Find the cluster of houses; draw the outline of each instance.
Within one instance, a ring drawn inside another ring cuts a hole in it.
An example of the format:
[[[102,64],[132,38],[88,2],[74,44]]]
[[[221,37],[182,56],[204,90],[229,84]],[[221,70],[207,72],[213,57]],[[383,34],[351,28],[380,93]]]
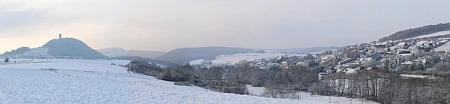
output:
[[[365,43],[357,45],[350,46],[343,48],[338,51],[334,51],[324,52],[316,54],[311,55],[312,57],[308,59],[301,60],[297,65],[303,65],[315,68],[321,71],[319,78],[328,74],[329,73],[343,72],[348,74],[358,72],[355,70],[390,70],[394,71],[423,70],[433,69],[435,64],[444,58],[450,56],[450,39],[446,38],[437,38],[439,39],[422,40],[418,39],[414,40],[403,40],[397,41],[377,42]],[[318,63],[319,64],[310,65],[311,61]]]

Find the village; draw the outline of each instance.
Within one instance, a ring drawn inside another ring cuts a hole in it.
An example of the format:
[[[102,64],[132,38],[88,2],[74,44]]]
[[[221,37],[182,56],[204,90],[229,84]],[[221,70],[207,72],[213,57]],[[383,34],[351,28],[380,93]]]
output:
[[[253,67],[257,67],[263,70],[267,70],[273,67],[279,67],[285,69],[296,66],[302,66],[319,72],[319,79],[331,73],[344,73],[348,74],[357,73],[358,70],[380,70],[410,74],[422,74],[413,72],[421,72],[429,70],[434,70],[436,64],[444,60],[448,56],[450,56],[450,38],[421,38],[419,39],[411,39],[392,41],[363,43],[361,44],[344,47],[338,50],[333,50],[309,53],[305,53],[305,56],[288,56],[288,55],[271,58],[266,58],[249,61],[245,60],[246,63]],[[203,68],[215,66],[211,61],[205,61],[197,67]],[[233,64],[221,64],[216,66],[229,66]]]
[[[329,73],[343,72],[348,74],[350,73],[354,73],[358,70],[386,70],[398,72],[414,71],[418,71],[433,70],[435,65],[449,55],[450,45],[448,42],[450,39],[444,38],[436,38],[427,40],[423,39],[394,41],[365,43],[357,45],[351,46],[346,47],[337,52],[336,51],[326,52],[318,54],[313,55],[313,59],[304,60],[301,65],[306,65],[309,67],[318,67],[307,63],[319,63],[318,65],[321,70],[321,75],[325,75]]]

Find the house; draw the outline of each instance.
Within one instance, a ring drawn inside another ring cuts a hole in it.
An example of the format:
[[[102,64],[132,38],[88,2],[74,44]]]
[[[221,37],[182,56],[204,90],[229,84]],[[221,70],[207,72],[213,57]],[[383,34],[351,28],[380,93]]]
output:
[[[395,58],[395,59],[400,60],[411,60],[412,56],[412,54],[398,54]],[[400,61],[398,62],[402,62],[404,61]]]
[[[310,67],[309,66],[309,62],[302,61],[295,64],[298,66]]]
[[[387,48],[388,46],[388,42],[380,42],[373,45],[373,46],[377,48]]]
[[[420,52],[420,50],[416,47],[410,47],[409,49],[408,47],[408,52],[409,50],[411,54],[419,54]]]
[[[341,65],[357,60],[353,58],[348,58],[343,60],[339,62],[338,61],[338,65]]]
[[[448,42],[444,44],[439,47],[438,46],[435,50],[435,52],[444,53],[450,53],[450,42]]]
[[[395,48],[398,49],[405,49],[409,48],[409,44],[405,42],[399,42],[401,43],[397,44]]]
[[[362,65],[368,65],[372,62],[375,61],[371,58],[360,58],[359,63]]]
[[[376,47],[385,48],[389,47],[394,46],[394,42],[392,41],[389,41],[385,42],[379,42],[374,44],[373,46]]]
[[[279,66],[281,65],[277,63],[267,63],[266,67],[270,67]]]
[[[411,54],[411,51],[404,49],[399,49],[397,53],[398,54],[400,55],[405,54]]]
[[[413,61],[406,61],[400,64],[402,65],[404,70],[406,70],[411,69],[411,68],[414,63]]]
[[[443,45],[447,43],[449,40],[445,39],[441,39],[437,42],[436,43],[437,48],[438,47]]]
[[[323,73],[319,73],[318,76],[319,80],[323,79],[324,77],[325,76],[329,74],[327,73],[321,72]]]
[[[332,55],[325,55],[327,56],[323,56],[321,59],[321,63],[325,63],[329,61],[334,61],[336,58],[336,56]]]
[[[281,64],[281,67],[284,68],[289,68],[289,65],[287,61],[283,61]]]

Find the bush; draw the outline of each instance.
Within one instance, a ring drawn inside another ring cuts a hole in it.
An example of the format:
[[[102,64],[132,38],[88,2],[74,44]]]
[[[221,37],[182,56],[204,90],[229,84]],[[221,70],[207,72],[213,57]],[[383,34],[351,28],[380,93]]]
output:
[[[128,70],[127,68],[128,73],[129,72],[139,73],[142,74],[156,77],[157,76],[164,72],[164,70],[158,66],[154,64],[150,64],[146,62],[137,61],[133,61],[131,62],[127,65]]]
[[[163,74],[162,72],[161,79],[164,80],[169,81],[173,81],[174,80],[172,74],[172,72],[168,70],[166,70],[166,72],[165,70]]]

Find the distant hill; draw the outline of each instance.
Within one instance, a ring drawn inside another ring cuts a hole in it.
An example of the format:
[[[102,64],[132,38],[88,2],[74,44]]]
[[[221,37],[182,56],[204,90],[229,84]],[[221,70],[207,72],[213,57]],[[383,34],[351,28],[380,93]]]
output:
[[[48,53],[53,56],[64,56],[77,57],[81,57],[87,59],[104,59],[108,58],[108,57],[97,51],[93,49],[87,45],[83,42],[77,39],[71,38],[63,38],[59,39],[55,39],[51,40],[41,47],[46,48],[48,48]]]
[[[292,54],[299,53],[306,53],[315,52],[324,51],[328,51],[343,48],[341,47],[332,46],[328,47],[316,47],[306,48],[302,48],[286,49],[276,49],[276,51],[284,52],[289,53],[294,53]]]
[[[412,38],[424,35],[431,34],[443,31],[447,31],[450,30],[450,23],[442,23],[434,25],[430,25],[414,28],[397,32],[389,36],[379,39],[379,41],[380,41],[399,40],[404,39]]]
[[[21,47],[15,50],[11,50],[13,51],[3,53],[2,55],[9,56],[7,55],[12,55],[23,54],[28,51],[30,51],[32,50],[28,47]]]
[[[161,56],[157,57],[156,58],[156,59],[161,60],[173,62],[179,64],[185,64],[193,60],[205,58],[213,58],[216,56],[220,55],[224,55],[240,53],[245,53],[254,52],[254,50],[250,49],[239,48],[223,47],[199,47],[195,48],[182,48],[173,50]]]
[[[98,49],[98,51],[109,57],[113,57],[126,56],[137,56],[145,58],[154,58],[162,55],[166,52],[158,51],[152,51],[136,50],[127,50],[120,48],[105,48],[101,49]]]
[[[101,48],[103,49],[98,49],[97,51],[109,57],[113,57],[124,56],[128,56],[128,55],[127,51],[121,48]]]
[[[136,56],[120,56],[118,57],[111,57],[111,59],[127,60],[131,60],[143,62],[147,62],[155,64],[163,65],[167,67],[176,67],[181,65],[171,62],[167,61],[163,61],[149,58],[144,58]]]

